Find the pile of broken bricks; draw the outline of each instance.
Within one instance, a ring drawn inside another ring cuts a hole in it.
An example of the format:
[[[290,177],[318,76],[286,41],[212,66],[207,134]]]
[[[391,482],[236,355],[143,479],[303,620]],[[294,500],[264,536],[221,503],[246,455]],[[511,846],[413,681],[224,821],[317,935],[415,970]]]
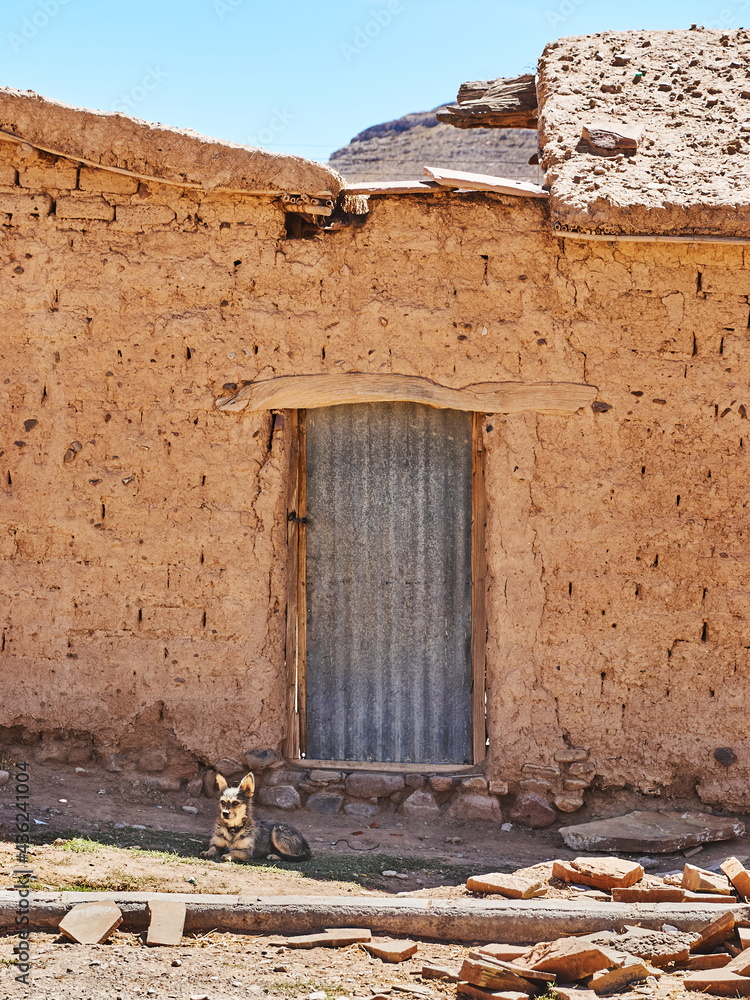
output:
[[[521,1000],[550,991],[568,1000],[580,1000],[617,993],[636,983],[659,979],[665,971],[686,973],[681,983],[685,989],[720,996],[750,996],[750,921],[737,921],[729,908],[698,932],[686,933],[665,924],[660,931],[627,924],[623,934],[608,930],[556,939],[526,948],[496,943],[471,952],[460,970],[449,977],[458,982],[458,992],[479,1000]],[[728,858],[721,866],[721,875],[686,864],[678,885],[667,879],[647,876],[639,863],[608,856],[604,858],[578,858],[571,862],[554,861],[551,877],[595,889],[596,899],[620,902],[735,902],[750,900],[750,874],[736,858]],[[515,899],[531,899],[546,894],[549,882],[524,872],[513,875],[493,873],[468,879],[466,889],[483,894],[494,894]]]
[[[681,876],[646,876],[640,863],[613,857],[582,857],[570,862],[554,861],[546,878],[529,869],[510,874],[496,873],[470,877],[465,887],[472,892],[528,901],[545,894],[551,882],[578,885],[599,900],[633,903],[723,902],[729,904],[699,930],[685,931],[664,923],[659,930],[637,926],[638,911],[634,909],[633,922],[620,930],[608,929],[557,938],[528,946],[498,942],[470,949],[460,968],[453,969],[429,963],[421,966],[421,977],[455,982],[458,996],[481,1000],[523,1000],[543,994],[566,1000],[589,1000],[626,991],[639,982],[654,986],[664,974],[677,978],[677,984],[687,990],[721,996],[750,997],[750,919],[737,919],[738,902],[750,900],[750,873],[737,858],[729,858],[720,866],[721,875],[686,864]],[[383,962],[405,962],[419,951],[418,941],[375,937],[369,928],[330,928],[318,933],[284,937],[275,943],[294,949],[359,946]],[[123,914],[113,901],[99,901],[74,905],[58,924],[61,932],[72,941],[84,944],[102,943],[122,924]],[[149,899],[147,945],[177,945],[181,943],[186,917],[186,902],[165,895]]]
[[[686,863],[681,875],[658,876],[646,873],[638,862],[612,857],[580,857],[570,862],[557,860],[552,863],[551,877],[570,887],[586,890],[587,898],[622,903],[708,903],[750,901],[750,874],[737,858],[728,858],[721,866],[722,875]],[[538,871],[549,867],[545,864],[511,874],[494,873],[468,878],[466,889],[481,894],[492,894],[514,899],[528,899],[546,895],[550,887],[550,880]]]

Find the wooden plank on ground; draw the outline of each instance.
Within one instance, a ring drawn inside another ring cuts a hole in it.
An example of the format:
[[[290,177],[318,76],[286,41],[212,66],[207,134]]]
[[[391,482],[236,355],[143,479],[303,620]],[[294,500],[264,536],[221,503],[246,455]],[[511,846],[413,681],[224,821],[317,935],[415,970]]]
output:
[[[426,176],[443,186],[447,187],[486,191],[514,196],[541,198],[548,198],[549,194],[539,185],[524,181],[517,181],[512,179],[435,167],[425,165],[423,169]]]

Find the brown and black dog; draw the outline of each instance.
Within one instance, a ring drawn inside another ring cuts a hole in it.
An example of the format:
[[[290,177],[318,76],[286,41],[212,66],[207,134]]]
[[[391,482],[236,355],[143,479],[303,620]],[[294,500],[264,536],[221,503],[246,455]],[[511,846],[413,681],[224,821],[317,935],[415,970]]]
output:
[[[308,860],[311,856],[311,850],[305,838],[294,828],[285,824],[256,820],[253,816],[252,799],[255,785],[254,776],[250,773],[243,778],[238,787],[229,787],[225,778],[221,774],[216,774],[216,783],[222,793],[219,801],[220,811],[208,848],[201,856],[205,858],[214,858],[219,856],[220,860],[248,862],[253,859],[262,859],[274,854],[285,860]]]

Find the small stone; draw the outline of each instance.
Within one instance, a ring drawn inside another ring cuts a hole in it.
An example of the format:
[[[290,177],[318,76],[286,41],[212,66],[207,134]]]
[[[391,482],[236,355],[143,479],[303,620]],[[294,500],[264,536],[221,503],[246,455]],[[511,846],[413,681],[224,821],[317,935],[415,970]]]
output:
[[[459,845],[462,843],[462,839],[459,837],[446,837],[445,842],[450,844]]]
[[[311,794],[308,798],[305,804],[305,808],[314,813],[325,815],[334,815],[339,813],[342,807],[343,801],[343,795],[339,793],[323,791]]]
[[[574,792],[578,791],[583,792],[590,786],[590,782],[582,779],[568,779],[566,778],[563,783],[564,790]]]
[[[190,805],[182,805],[182,811],[188,814],[193,815],[197,815],[199,811],[197,807]]]
[[[445,775],[432,775],[429,779],[430,786],[434,792],[440,793],[449,791],[453,788],[454,780],[453,778]]]
[[[509,786],[507,781],[503,780],[491,780],[489,783],[489,792],[494,795],[501,796],[505,796],[509,794]]]
[[[577,762],[570,764],[567,770],[567,775],[570,777],[577,777],[591,779],[596,773],[596,766],[590,761],[585,761],[583,762]]]
[[[521,825],[533,828],[543,828],[549,826],[557,820],[557,813],[544,797],[536,793],[530,792],[524,792],[518,796],[508,812],[512,821]]]
[[[372,772],[356,772],[348,775],[346,782],[346,791],[350,796],[362,799],[366,799],[387,796],[404,789],[405,783],[402,775]]]
[[[341,771],[329,771],[321,769],[314,769],[309,772],[309,779],[311,782],[324,783],[322,784],[341,781],[343,776]]]
[[[280,768],[273,771],[264,779],[266,786],[270,786],[287,784],[297,788],[306,776],[306,772],[298,770],[291,770]]]
[[[369,818],[379,812],[379,808],[376,804],[360,801],[352,801],[345,803],[344,808],[344,814]]]
[[[398,873],[394,870],[384,870],[381,874],[385,877],[396,877]]]
[[[282,758],[277,751],[271,748],[254,748],[246,752],[245,757],[247,764],[249,770],[254,772],[263,770],[274,766],[282,762]]]
[[[259,801],[261,805],[274,807],[286,810],[294,810],[300,808],[301,802],[299,794],[294,786],[282,784],[261,788],[259,794]]]
[[[451,818],[472,821],[480,821],[493,822],[499,824],[503,823],[503,818],[499,803],[496,798],[484,795],[470,794],[461,794],[451,805],[448,811]]]
[[[553,791],[552,790],[552,786],[549,781],[532,778],[521,779],[518,786],[524,791],[537,793],[546,797],[546,793]]]
[[[214,766],[214,770],[229,780],[231,778],[243,776],[246,772],[244,765],[233,759],[227,758],[221,758]]]
[[[431,791],[417,789],[400,805],[399,812],[403,815],[417,819],[428,819],[436,817],[440,813],[440,809]]]
[[[581,762],[587,760],[589,756],[589,751],[583,748],[577,749],[570,748],[557,752],[554,756],[555,761],[559,763],[568,763]]]
[[[561,811],[567,813],[572,813],[583,807],[584,803],[583,797],[579,794],[568,793],[555,796],[553,800],[554,807]]]
[[[106,759],[106,769],[108,772],[117,773],[122,771],[122,756],[119,754],[109,754]]]
[[[529,777],[533,777],[539,779],[552,779],[560,777],[561,772],[559,767],[553,766],[544,766],[525,763],[522,768],[523,774]]]
[[[192,798],[197,798],[202,794],[204,779],[200,776],[196,776],[189,781],[187,785],[187,791]]]
[[[461,781],[461,788],[463,792],[482,795],[486,795],[488,790],[488,782],[483,776],[472,776]]]
[[[501,831],[506,832],[510,832],[513,828],[513,824],[509,822],[508,822],[501,824]]]
[[[4,770],[0,770],[0,787],[3,787],[9,780],[10,776],[9,772]]]
[[[168,764],[168,757],[166,751],[158,749],[146,753],[139,758],[138,766],[140,770],[150,772],[159,772],[164,771]]]
[[[416,789],[420,789],[424,787],[426,780],[423,775],[415,774],[409,774],[405,776],[405,784],[407,788]]]
[[[167,793],[180,792],[182,783],[179,778],[161,775],[157,776],[149,776],[143,779],[143,783],[145,787],[156,792]]]
[[[737,756],[731,748],[725,747],[715,749],[714,754],[714,758],[721,764],[728,767],[737,761]]]

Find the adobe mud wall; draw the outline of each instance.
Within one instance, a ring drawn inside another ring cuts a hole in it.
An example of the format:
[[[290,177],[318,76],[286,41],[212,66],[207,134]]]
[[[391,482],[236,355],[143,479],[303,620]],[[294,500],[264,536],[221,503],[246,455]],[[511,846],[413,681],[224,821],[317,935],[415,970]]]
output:
[[[692,793],[723,808],[749,806],[750,748],[744,716],[750,688],[746,529],[750,251],[734,246],[581,243],[552,235],[544,202],[478,194],[372,198],[370,214],[354,226],[310,240],[286,238],[284,215],[272,199],[185,191],[85,167],[3,142],[0,146],[0,443],[2,615],[0,724],[5,744],[41,761],[96,762],[185,781],[253,747],[280,747],[285,734],[285,562],[288,423],[282,414],[220,414],[213,406],[224,385],[275,375],[347,371],[415,373],[450,386],[497,380],[586,381],[599,387],[597,404],[572,416],[490,414],[486,423],[489,780],[578,798],[584,786]],[[589,749],[590,761],[567,761],[564,777],[554,757],[569,748]],[[730,747],[737,759],[727,767],[713,757],[716,747]]]

